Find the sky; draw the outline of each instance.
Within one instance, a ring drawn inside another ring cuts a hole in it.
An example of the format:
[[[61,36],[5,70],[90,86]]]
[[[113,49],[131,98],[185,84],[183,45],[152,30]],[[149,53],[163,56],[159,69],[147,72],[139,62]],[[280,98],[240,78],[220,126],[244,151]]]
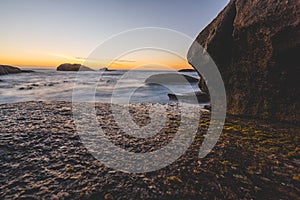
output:
[[[185,34],[194,39],[206,25],[210,23],[225,6],[229,0],[216,0],[212,1],[202,0],[23,0],[0,0],[0,64],[6,64],[24,67],[55,67],[62,63],[70,62],[75,63],[82,63],[98,45],[112,36],[126,30],[144,27],[160,27],[175,30]],[[130,55],[131,59],[125,62],[126,58],[125,56],[121,62],[115,64],[112,68],[130,68],[136,65],[134,55]],[[177,62],[176,68],[185,68],[184,64],[170,59],[175,59],[165,56],[171,66]],[[103,64],[113,58],[105,57],[98,58]],[[145,51],[135,55],[140,58],[142,54],[150,53]],[[156,54],[152,52],[149,54]]]

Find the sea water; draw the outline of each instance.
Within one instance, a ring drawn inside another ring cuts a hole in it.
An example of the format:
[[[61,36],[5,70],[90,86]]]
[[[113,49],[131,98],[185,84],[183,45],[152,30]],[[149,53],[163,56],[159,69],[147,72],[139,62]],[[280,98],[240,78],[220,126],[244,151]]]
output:
[[[78,98],[75,100],[84,101],[90,101],[93,94],[94,98],[94,101],[108,103],[112,102],[112,96],[115,102],[129,96],[128,93],[130,93],[129,103],[169,103],[168,93],[173,93],[168,87],[168,85],[161,85],[153,84],[149,85],[144,83],[144,79],[145,79],[152,74],[159,74],[171,71],[130,71],[122,70],[99,72],[101,71],[89,72],[81,72],[80,81],[78,81],[79,76],[77,72],[67,72],[57,71],[54,69],[40,69],[34,68],[34,73],[29,73],[13,74],[0,76],[0,104],[9,103],[31,101],[72,101],[74,87],[80,88]],[[176,85],[176,92],[186,93],[200,91],[196,83],[192,84],[180,84]],[[197,72],[185,72],[184,74],[198,78]],[[91,87],[94,88],[93,93],[89,95],[88,91],[91,91]],[[117,88],[117,95],[112,95]],[[90,80],[97,80],[96,84]]]

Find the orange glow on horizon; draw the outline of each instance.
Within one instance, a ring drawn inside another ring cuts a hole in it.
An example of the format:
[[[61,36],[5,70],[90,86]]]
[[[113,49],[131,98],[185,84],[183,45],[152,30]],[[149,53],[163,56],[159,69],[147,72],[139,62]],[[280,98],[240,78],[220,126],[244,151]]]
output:
[[[154,68],[158,70],[172,69],[176,70],[181,69],[187,69],[192,68],[186,59],[186,52],[182,51],[180,55],[170,52],[157,49],[140,49],[137,51],[131,51],[117,58],[114,52],[116,47],[112,47],[109,51],[103,52],[96,52],[91,54],[87,57],[80,57],[75,55],[85,55],[85,52],[79,53],[64,50],[64,51],[54,51],[34,49],[24,50],[13,47],[7,51],[1,51],[0,64],[4,64],[16,66],[18,67],[55,68],[61,64],[66,63],[75,63],[84,65],[93,69],[98,69],[106,67],[110,69],[130,69],[142,67],[144,69],[146,65],[150,69]]]
[[[22,67],[40,67],[55,68],[61,64],[66,63],[76,63],[81,64],[94,69],[98,69],[106,67],[110,69],[128,69],[139,68],[141,67],[145,69],[149,68],[150,69],[154,68],[158,70],[161,69],[172,69],[176,70],[181,69],[187,69],[192,68],[185,58],[185,56],[182,56],[163,51],[151,50],[143,50],[131,52],[118,58],[112,59],[108,59],[113,56],[101,54],[102,55],[97,55],[93,58],[89,57],[88,58],[71,56],[66,54],[59,53],[45,52],[38,52],[40,51],[26,53],[24,52],[17,52],[13,54],[6,52],[6,54],[2,55],[2,60],[0,57],[0,64],[4,64]]]
[[[10,58],[4,59],[0,59],[0,64],[10,65],[23,68],[21,67],[27,68],[25,67],[47,68],[55,68],[61,64],[66,63],[74,63],[83,64],[94,69],[99,69],[104,67],[108,67],[110,69],[123,70],[128,69],[132,69],[141,66],[149,65],[150,67],[152,63],[156,65],[155,63],[147,61],[140,61],[129,63],[121,63],[115,62],[111,63],[107,62],[100,65],[99,64],[95,66],[90,66],[88,61],[86,64],[84,59],[75,59],[70,57],[69,59],[67,58],[58,58],[50,60],[37,59],[33,60],[29,59],[16,59]],[[189,65],[186,61],[180,60],[176,60],[170,61],[168,60],[163,62],[159,62],[159,65],[163,66],[167,66],[167,68],[171,68],[175,70],[184,69],[192,69],[191,65]]]

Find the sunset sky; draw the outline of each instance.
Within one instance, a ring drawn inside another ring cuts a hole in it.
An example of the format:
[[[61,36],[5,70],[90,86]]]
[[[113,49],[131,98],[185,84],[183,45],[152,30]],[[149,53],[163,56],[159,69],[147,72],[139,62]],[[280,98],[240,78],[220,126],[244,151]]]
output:
[[[123,31],[130,29],[144,27],[160,27],[172,29],[183,33],[194,39],[199,33],[225,6],[229,0],[217,0],[213,1],[201,0],[92,0],[0,0],[0,25],[1,29],[0,36],[0,64],[5,64],[14,65],[22,67],[55,67],[62,63],[68,62],[77,63],[82,63],[97,46],[110,37]],[[130,61],[123,60],[116,64],[113,68],[131,68],[138,62],[138,58],[144,57],[139,54],[135,59],[132,54]],[[171,65],[175,68],[185,68],[186,62],[165,56],[165,62]],[[105,65],[111,58],[104,56],[98,59]]]

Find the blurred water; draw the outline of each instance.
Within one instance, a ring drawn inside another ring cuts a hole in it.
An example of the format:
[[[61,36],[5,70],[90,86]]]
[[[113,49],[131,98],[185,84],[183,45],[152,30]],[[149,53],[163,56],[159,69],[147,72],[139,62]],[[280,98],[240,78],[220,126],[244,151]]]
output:
[[[38,69],[34,68],[35,73],[29,73],[15,74],[0,76],[0,104],[9,103],[31,101],[72,101],[72,94],[75,81],[76,83],[77,72],[65,72],[57,71],[54,69]],[[169,100],[167,94],[172,92],[167,87],[169,86],[155,85],[148,85],[143,83],[144,78],[154,73],[165,73],[162,71],[135,71],[131,77],[124,78],[128,71],[119,71],[93,72],[81,72],[83,73],[80,77],[84,78],[75,87],[79,87],[81,92],[79,101],[86,101],[90,100],[89,95],[95,95],[95,100],[98,102],[111,102],[112,93],[114,90],[117,83],[120,87],[118,89],[118,95],[114,96],[116,98],[120,98],[120,100],[126,96],[133,88],[135,92],[131,95],[130,102],[135,103],[151,102],[154,103],[167,103]],[[192,85],[192,91],[191,91],[191,86],[183,85],[176,85],[176,90],[183,93],[193,92],[199,90],[196,84]],[[92,94],[87,94],[87,88],[94,87],[90,80],[97,79],[97,86],[96,93]],[[197,73],[193,72],[186,72],[185,74],[198,78]]]

